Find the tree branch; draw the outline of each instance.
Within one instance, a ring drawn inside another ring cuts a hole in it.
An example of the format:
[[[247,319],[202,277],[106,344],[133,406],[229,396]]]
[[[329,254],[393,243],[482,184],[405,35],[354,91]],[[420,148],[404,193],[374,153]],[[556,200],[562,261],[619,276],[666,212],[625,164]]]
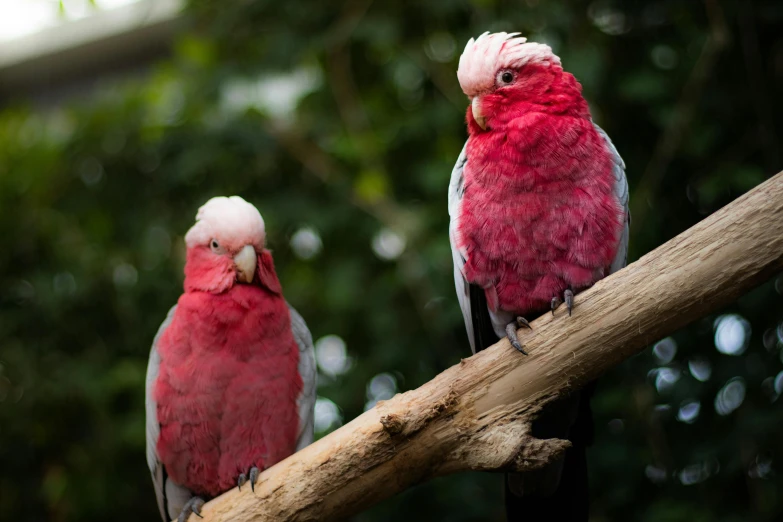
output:
[[[520,331],[530,357],[521,356],[504,340],[442,373],[418,389],[401,394],[378,405],[336,431],[262,473],[254,493],[248,488],[230,491],[204,506],[204,522],[280,520],[339,520],[433,476],[468,470],[532,470],[552,460],[568,446],[568,442],[555,439],[537,440],[530,435],[530,423],[545,404],[570,393],[658,339],[727,304],[783,268],[783,172],[644,257],[577,296],[573,318],[561,308],[534,321],[532,331]]]

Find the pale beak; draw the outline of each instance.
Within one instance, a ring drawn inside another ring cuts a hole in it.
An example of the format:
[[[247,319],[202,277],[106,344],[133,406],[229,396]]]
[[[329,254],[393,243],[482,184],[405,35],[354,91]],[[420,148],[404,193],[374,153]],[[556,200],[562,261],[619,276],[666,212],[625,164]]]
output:
[[[480,107],[481,98],[478,96],[474,96],[472,100],[471,106],[474,119],[480,127],[484,130],[486,130],[486,120],[484,116],[481,111],[481,105]]]
[[[237,277],[237,281],[245,283],[251,283],[253,280],[256,268],[257,260],[257,255],[253,245],[245,245],[242,249],[233,259],[236,267]]]

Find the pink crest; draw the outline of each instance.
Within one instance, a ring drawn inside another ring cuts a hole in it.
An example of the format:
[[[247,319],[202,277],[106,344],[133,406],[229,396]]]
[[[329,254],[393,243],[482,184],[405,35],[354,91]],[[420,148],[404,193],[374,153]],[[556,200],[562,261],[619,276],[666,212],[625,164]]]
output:
[[[189,248],[198,245],[207,245],[211,239],[215,238],[224,246],[230,248],[240,248],[244,245],[249,244],[254,245],[258,251],[264,248],[265,238],[265,228],[264,221],[256,207],[237,196],[229,197],[215,197],[206,202],[198,211],[195,223],[185,236],[186,243]]]
[[[492,33],[486,32],[476,39],[470,38],[460,58],[457,75],[461,88],[466,95],[472,96],[491,90],[495,84],[496,76],[499,71],[507,69],[518,69],[530,62],[540,63],[546,65],[555,64],[560,65],[560,60],[548,45],[534,42],[527,42],[526,38],[518,37],[519,33]]]

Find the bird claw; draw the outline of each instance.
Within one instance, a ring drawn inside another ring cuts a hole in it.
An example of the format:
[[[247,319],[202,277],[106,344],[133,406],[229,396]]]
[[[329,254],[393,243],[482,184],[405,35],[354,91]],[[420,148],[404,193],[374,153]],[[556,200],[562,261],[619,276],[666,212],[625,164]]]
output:
[[[205,503],[203,499],[199,497],[191,497],[186,503],[183,507],[177,519],[177,522],[187,522],[188,518],[190,517],[191,513],[195,515],[200,518],[203,518],[201,514],[201,509]]]
[[[572,315],[572,311],[574,303],[574,292],[570,289],[566,289],[564,292],[564,300],[568,311],[569,317]],[[562,302],[558,296],[552,298],[550,306],[551,306],[551,312],[554,317],[555,314],[555,310]]]
[[[523,317],[519,316],[516,319],[516,323],[519,328],[520,328],[524,327],[532,330],[532,328],[528,321]]]
[[[506,326],[506,332],[508,340],[515,349],[524,355],[528,355],[519,341],[517,334],[517,328],[525,327],[531,329],[532,328],[527,320],[522,317],[518,317]]]
[[[573,305],[574,301],[574,295],[572,290],[570,289],[566,289],[564,293],[564,297],[567,309],[570,317],[572,314]]]
[[[254,493],[254,487],[260,474],[260,469],[254,466],[250,468],[250,469],[248,474],[242,473],[239,476],[237,480],[237,485],[240,491],[242,486],[249,481],[250,483],[251,489]]]
[[[254,487],[260,473],[260,469],[254,466],[250,469],[249,474],[249,480],[251,485],[251,489],[254,493]]]

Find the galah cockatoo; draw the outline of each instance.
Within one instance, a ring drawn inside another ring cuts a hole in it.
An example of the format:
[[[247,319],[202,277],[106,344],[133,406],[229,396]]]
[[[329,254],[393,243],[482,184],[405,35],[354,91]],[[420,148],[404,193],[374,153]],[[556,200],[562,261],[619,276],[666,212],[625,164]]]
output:
[[[517,337],[517,327],[530,327],[525,317],[553,311],[564,301],[570,316],[575,293],[625,266],[630,222],[627,182],[622,159],[604,131],[594,123],[575,76],[564,71],[558,58],[547,45],[530,42],[514,33],[486,33],[468,43],[459,61],[458,80],[470,103],[466,117],[469,136],[452,173],[449,189],[450,236],[457,293],[473,352],[484,349],[505,336],[518,351],[525,353]],[[573,445],[562,459],[535,473],[506,475],[506,508],[510,520],[588,520],[585,448],[592,437],[592,420],[589,408],[589,390],[584,390],[581,401],[578,394],[551,407],[533,425],[534,436],[569,438]]]
[[[265,224],[257,209],[238,196],[212,198],[198,210],[195,223],[185,237],[187,253],[183,294],[168,314],[153,341],[146,379],[146,423],[147,457],[163,522],[170,518],[185,522],[191,513],[198,514],[205,501],[249,480],[252,489],[260,471],[278,462],[312,442],[316,371],[311,336],[302,317],[284,300],[270,251],[265,248]]]

